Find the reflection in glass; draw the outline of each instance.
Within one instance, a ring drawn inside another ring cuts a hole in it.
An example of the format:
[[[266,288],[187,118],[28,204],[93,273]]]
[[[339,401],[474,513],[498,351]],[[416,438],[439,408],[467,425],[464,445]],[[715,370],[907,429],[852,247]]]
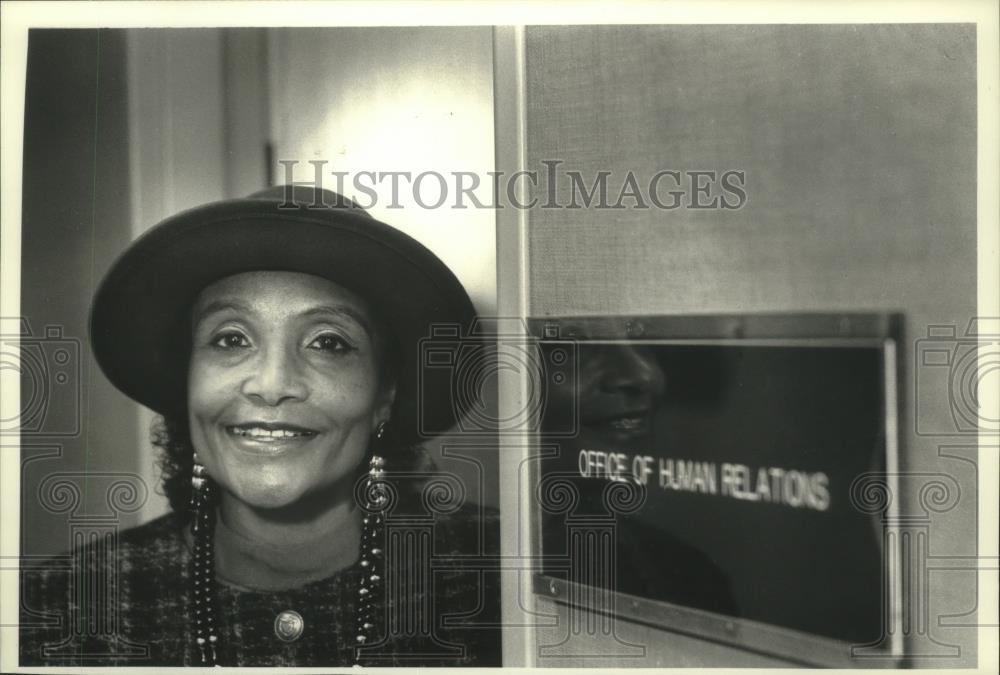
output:
[[[590,517],[613,519],[616,543],[610,560],[616,591],[857,643],[879,638],[882,555],[870,514],[861,513],[850,503],[849,488],[856,476],[880,467],[885,453],[884,357],[878,343],[821,344],[788,340],[750,343],[733,340],[666,341],[595,338],[579,327],[569,327],[559,337],[575,339],[576,369],[560,384],[550,384],[540,440],[559,449],[558,456],[542,460],[542,483],[558,476],[572,484],[578,497],[573,508],[551,509],[543,516],[543,546],[548,574],[569,575],[585,561],[572,561],[570,534]],[[608,505],[608,485],[625,484],[640,493],[641,505],[625,513]],[[565,418],[576,410],[575,434],[564,433],[574,422]]]

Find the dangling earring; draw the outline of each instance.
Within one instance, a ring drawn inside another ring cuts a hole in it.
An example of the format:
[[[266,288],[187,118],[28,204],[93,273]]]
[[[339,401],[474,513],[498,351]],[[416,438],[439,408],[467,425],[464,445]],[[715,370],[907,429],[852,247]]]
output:
[[[373,451],[369,464],[369,468],[364,487],[365,502],[361,541],[361,577],[358,602],[355,665],[360,665],[360,647],[367,643],[376,624],[376,612],[381,608],[379,595],[382,585],[383,572],[382,567],[382,529],[385,508],[388,498],[378,483],[384,479],[385,459]],[[375,432],[375,441],[381,441],[384,437],[387,423],[383,421],[377,425]]]
[[[218,642],[214,618],[215,579],[214,570],[214,510],[211,504],[210,484],[206,470],[194,452],[191,483],[192,487],[191,500],[192,517],[191,530],[194,541],[191,574],[192,579],[195,616],[195,632],[196,644],[200,653],[202,665],[213,666],[217,665],[217,657],[216,650]]]

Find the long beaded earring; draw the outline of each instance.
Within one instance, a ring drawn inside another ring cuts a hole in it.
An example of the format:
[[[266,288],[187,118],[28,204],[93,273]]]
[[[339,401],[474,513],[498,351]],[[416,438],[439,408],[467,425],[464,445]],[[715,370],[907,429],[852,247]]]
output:
[[[371,637],[371,632],[376,626],[376,615],[381,606],[382,579],[384,575],[382,543],[384,515],[384,511],[389,498],[379,484],[384,478],[385,459],[375,449],[369,461],[369,468],[364,487],[365,500],[361,544],[361,578],[359,589],[355,659],[355,665],[360,665],[360,648],[366,644]],[[387,424],[384,420],[378,424],[375,433],[376,446],[381,445]]]
[[[194,542],[194,550],[191,567],[191,574],[195,613],[195,639],[201,658],[201,665],[210,666],[218,665],[217,651],[218,639],[214,617],[215,579],[214,568],[214,510],[211,503],[210,484],[206,470],[194,452],[192,472],[191,508],[192,512],[191,529]]]

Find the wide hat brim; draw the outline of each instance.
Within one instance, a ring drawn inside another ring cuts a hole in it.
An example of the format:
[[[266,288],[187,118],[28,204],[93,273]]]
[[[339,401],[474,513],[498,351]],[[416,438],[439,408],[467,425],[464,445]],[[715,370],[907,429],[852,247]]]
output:
[[[394,437],[406,443],[445,431],[457,423],[463,407],[453,394],[453,369],[427,369],[422,357],[424,344],[435,335],[456,343],[468,334],[476,313],[465,289],[446,265],[418,241],[354,208],[311,207],[312,198],[292,205],[272,196],[218,202],[189,210],[164,221],[136,240],[113,265],[96,292],[90,319],[91,345],[98,363],[111,382],[130,398],[164,415],[181,415],[186,409],[186,387],[190,345],[190,311],[199,293],[210,284],[225,277],[249,271],[293,271],[323,277],[361,296],[391,336],[397,388],[391,423]]]

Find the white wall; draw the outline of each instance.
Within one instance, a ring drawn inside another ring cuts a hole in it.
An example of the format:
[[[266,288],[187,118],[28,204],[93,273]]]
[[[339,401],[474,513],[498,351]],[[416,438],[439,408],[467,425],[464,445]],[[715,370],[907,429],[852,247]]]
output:
[[[270,32],[269,49],[272,132],[277,160],[296,160],[295,181],[313,181],[314,171],[309,160],[327,160],[326,171],[347,172],[345,194],[367,207],[368,196],[349,187],[352,177],[363,171],[407,171],[414,177],[424,171],[437,171],[450,179],[452,171],[475,171],[484,181],[475,193],[484,205],[492,199],[485,172],[494,171],[494,151],[491,29],[487,27],[382,27],[378,28],[278,29]],[[400,180],[398,207],[393,209],[391,183],[388,178],[377,185],[378,203],[368,210],[376,218],[409,233],[437,254],[459,276],[481,314],[494,314],[496,281],[493,210],[455,207],[454,197],[434,209],[421,207],[436,203],[440,189],[433,178],[422,181],[419,202],[407,182]],[[323,186],[335,190],[334,178],[328,172]],[[286,182],[280,172],[275,182]]]

